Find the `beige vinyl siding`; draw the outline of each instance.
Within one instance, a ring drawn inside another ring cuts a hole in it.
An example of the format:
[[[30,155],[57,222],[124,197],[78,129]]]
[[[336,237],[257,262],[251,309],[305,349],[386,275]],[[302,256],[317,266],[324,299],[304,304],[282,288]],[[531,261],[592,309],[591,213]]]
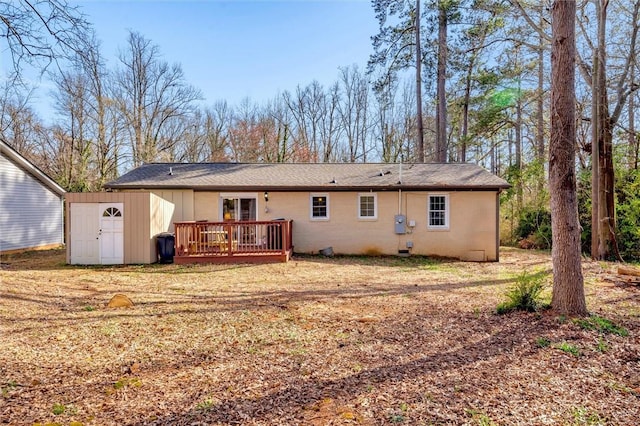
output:
[[[173,222],[177,222],[195,220],[194,211],[194,203],[195,199],[193,190],[189,189],[183,190],[156,190],[152,191],[153,194],[173,204],[174,208],[171,220],[171,224],[169,230],[170,232],[174,232]]]
[[[151,234],[156,235],[163,232],[168,232],[172,224],[172,218],[174,215],[175,206],[171,203],[154,194],[150,194],[150,202],[151,206],[150,210],[151,214]]]
[[[193,220],[205,220],[214,222],[223,220],[219,215],[219,200],[220,198],[218,193],[208,192],[199,192],[194,192],[194,215]]]
[[[29,173],[16,165],[2,154],[0,158],[0,218],[0,252],[7,251],[58,245],[63,244],[63,202],[62,197],[52,191]]]

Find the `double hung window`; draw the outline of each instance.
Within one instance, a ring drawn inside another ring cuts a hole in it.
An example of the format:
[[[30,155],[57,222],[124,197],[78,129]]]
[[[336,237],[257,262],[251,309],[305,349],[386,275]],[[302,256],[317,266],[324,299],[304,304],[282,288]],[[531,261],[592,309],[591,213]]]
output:
[[[310,218],[313,220],[329,220],[329,199],[328,194],[311,194],[310,201]]]
[[[358,195],[358,219],[377,219],[377,194],[373,193],[362,193]]]
[[[428,196],[428,229],[449,229],[449,198],[447,194],[432,194]]]

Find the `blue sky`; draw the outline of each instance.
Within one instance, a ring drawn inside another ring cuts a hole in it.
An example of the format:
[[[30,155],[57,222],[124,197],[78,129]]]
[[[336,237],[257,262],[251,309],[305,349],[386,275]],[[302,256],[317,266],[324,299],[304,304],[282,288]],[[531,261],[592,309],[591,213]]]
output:
[[[72,2],[78,6],[93,24],[110,68],[116,66],[118,50],[124,48],[129,29],[137,31],[159,46],[164,59],[171,63],[181,63],[187,81],[202,91],[206,105],[225,98],[231,105],[237,105],[245,96],[260,104],[274,97],[278,92],[295,89],[297,85],[306,85],[315,79],[326,86],[338,79],[339,68],[356,64],[363,70],[372,50],[370,38],[378,30],[371,3],[367,0],[259,0],[217,1],[213,0],[173,1],[144,0],[140,1],[84,1]]]

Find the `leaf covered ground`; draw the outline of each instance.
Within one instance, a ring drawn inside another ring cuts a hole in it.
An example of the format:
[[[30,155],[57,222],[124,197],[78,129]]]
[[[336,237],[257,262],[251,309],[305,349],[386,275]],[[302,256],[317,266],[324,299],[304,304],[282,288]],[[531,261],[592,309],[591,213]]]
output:
[[[523,271],[550,274],[549,254],[503,248],[500,263],[464,263],[421,258],[299,257],[286,264],[242,265],[75,267],[65,265],[62,250],[3,256],[0,273],[0,424],[121,425],[341,425],[345,424],[470,425],[637,425],[640,418],[640,287],[610,280],[614,265],[584,261],[587,300],[590,311],[624,329],[628,334],[600,330],[551,312],[494,314],[508,288]],[[105,306],[115,293],[128,295],[135,307],[112,309]]]

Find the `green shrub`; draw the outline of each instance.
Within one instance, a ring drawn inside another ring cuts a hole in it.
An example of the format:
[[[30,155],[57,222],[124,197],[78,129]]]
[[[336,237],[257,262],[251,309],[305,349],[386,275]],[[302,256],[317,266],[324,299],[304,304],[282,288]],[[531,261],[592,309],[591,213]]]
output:
[[[600,338],[597,344],[596,349],[599,352],[604,353],[608,351],[609,350],[609,346],[607,342],[604,339]]]
[[[531,312],[535,312],[544,307],[544,305],[541,300],[541,293],[544,289],[545,285],[545,277],[543,273],[530,274],[525,271],[517,277],[514,285],[507,291],[506,296],[508,300],[498,305],[496,310],[498,314],[504,314],[516,310]]]
[[[610,320],[600,317],[596,315],[591,316],[586,318],[576,319],[573,322],[583,329],[588,330],[595,330],[601,333],[606,334],[612,334],[624,337],[629,335],[628,329],[617,325]]]
[[[584,407],[576,407],[573,412],[573,416],[576,424],[583,425],[602,425],[606,424],[605,419],[602,419],[597,412],[594,412]]]
[[[515,236],[522,248],[535,249],[550,249],[552,240],[551,227],[551,213],[543,208],[529,208],[522,211],[518,221],[518,224],[515,230]]]
[[[621,255],[626,261],[640,261],[640,229],[637,225],[640,221],[640,169],[634,170],[628,170],[624,168],[616,169],[617,177],[615,181],[617,236],[618,247]],[[591,171],[587,169],[578,173],[578,190],[579,218],[582,229],[582,250],[586,253],[590,253],[591,235],[591,210],[592,206],[591,193]],[[610,260],[614,260],[614,253],[612,249],[612,256]]]
[[[551,345],[551,341],[548,338],[544,337],[538,337],[536,340],[536,345],[541,348],[543,348],[547,347]]]
[[[621,175],[619,179],[616,179],[616,191],[617,201],[616,210],[618,230],[618,239],[619,247],[622,257],[628,261],[636,261],[640,260],[640,227],[637,226],[640,221],[640,169],[625,172]]]
[[[580,350],[576,345],[571,344],[567,342],[562,342],[562,343],[555,345],[556,348],[566,353],[568,353],[577,357],[581,355]]]

